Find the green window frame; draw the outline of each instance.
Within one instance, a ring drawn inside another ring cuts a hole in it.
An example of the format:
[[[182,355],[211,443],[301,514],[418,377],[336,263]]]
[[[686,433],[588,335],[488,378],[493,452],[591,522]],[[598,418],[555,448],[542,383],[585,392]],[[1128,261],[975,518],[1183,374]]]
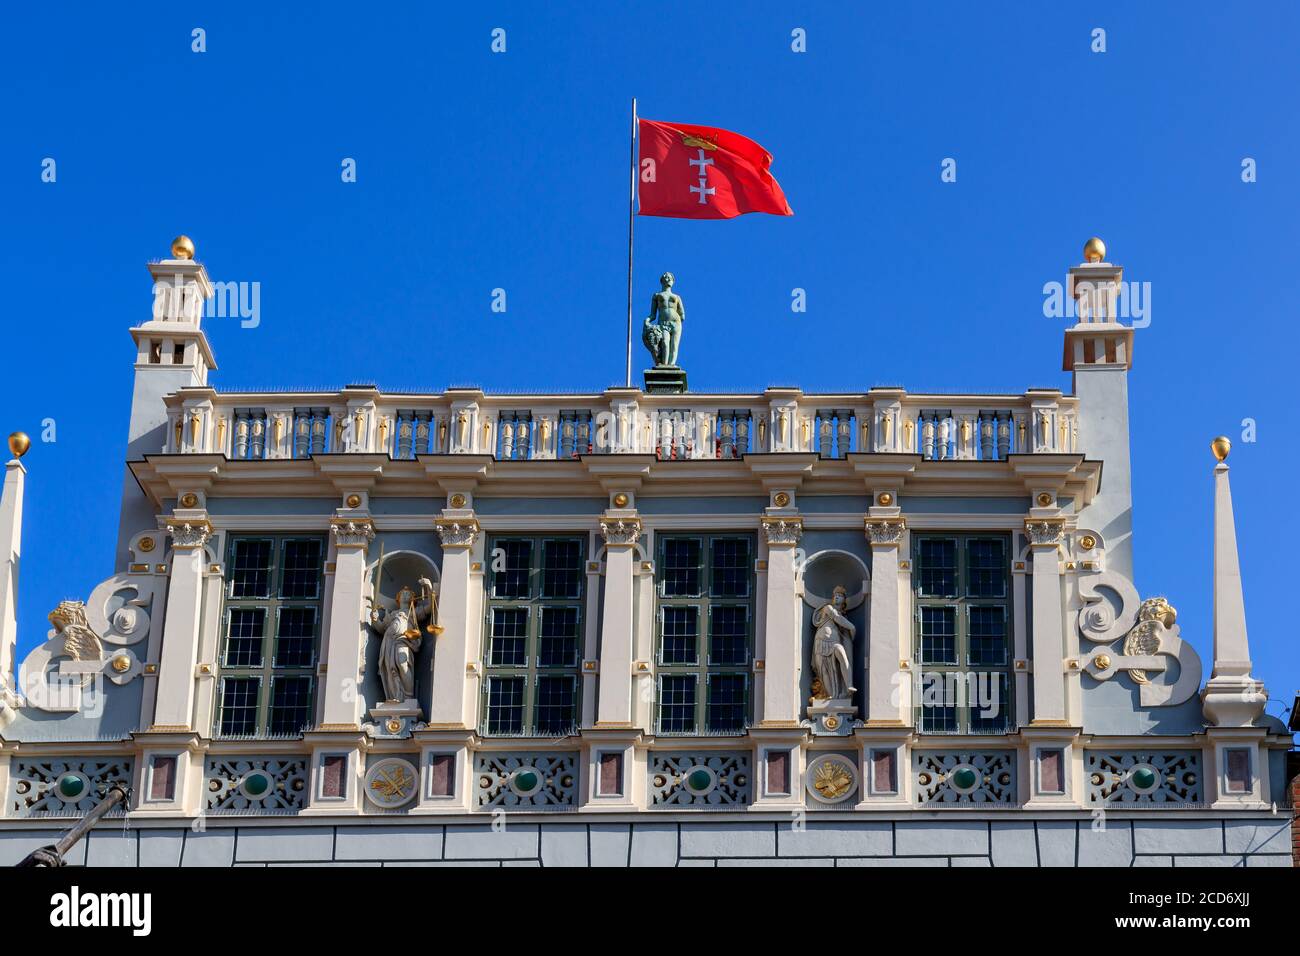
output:
[[[914,659],[916,663],[916,727],[925,734],[1003,734],[1012,731],[1013,713],[1011,672],[1012,645],[1010,536],[980,532],[956,534],[912,534],[914,611]]]
[[[279,737],[300,735],[314,720],[317,667],[322,623],[326,539],[322,536],[291,534],[241,534],[228,537],[221,644],[216,685],[216,735],[223,737]]]
[[[489,568],[483,644],[483,682],[480,732],[487,737],[562,737],[577,734],[581,717],[580,676],[585,626],[586,575],[586,539],[579,535],[499,535],[488,538],[487,549]]]
[[[744,733],[752,720],[752,672],[754,633],[755,537],[747,534],[723,533],[719,534],[664,534],[657,537],[656,587],[658,602],[656,610],[656,733],[664,736],[735,735]]]

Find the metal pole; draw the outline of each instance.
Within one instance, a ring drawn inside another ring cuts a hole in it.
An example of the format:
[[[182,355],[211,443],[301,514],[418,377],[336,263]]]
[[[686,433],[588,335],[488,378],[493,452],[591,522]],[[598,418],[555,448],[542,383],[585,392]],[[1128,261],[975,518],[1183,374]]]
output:
[[[63,857],[106,813],[119,803],[125,801],[129,795],[129,790],[123,784],[114,784],[108,790],[104,798],[55,844],[34,851],[15,866],[21,868],[44,867],[60,867],[64,865]]]
[[[628,231],[627,319],[627,340],[626,387],[632,387],[632,342],[633,326],[632,315],[633,257],[634,211],[637,189],[637,159],[636,150],[637,122],[637,106],[635,96],[632,100],[632,118],[630,148],[630,185]]]

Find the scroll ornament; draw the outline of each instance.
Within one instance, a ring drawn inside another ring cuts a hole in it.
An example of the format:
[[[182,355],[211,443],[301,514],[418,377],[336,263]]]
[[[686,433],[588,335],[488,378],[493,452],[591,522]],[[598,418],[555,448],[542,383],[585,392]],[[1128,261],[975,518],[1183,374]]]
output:
[[[1199,690],[1202,673],[1202,662],[1191,645],[1181,640],[1175,609],[1162,596],[1140,601],[1137,590],[1129,579],[1115,572],[1107,571],[1079,576],[1079,593],[1084,605],[1078,610],[1077,625],[1082,637],[1098,645],[1111,645],[1123,638],[1121,647],[1098,646],[1084,655],[1083,670],[1098,681],[1110,680],[1123,671],[1139,688],[1139,702],[1143,707],[1172,706],[1190,699]],[[1170,657],[1178,662],[1179,674],[1173,682],[1155,682],[1151,676],[1166,671]]]

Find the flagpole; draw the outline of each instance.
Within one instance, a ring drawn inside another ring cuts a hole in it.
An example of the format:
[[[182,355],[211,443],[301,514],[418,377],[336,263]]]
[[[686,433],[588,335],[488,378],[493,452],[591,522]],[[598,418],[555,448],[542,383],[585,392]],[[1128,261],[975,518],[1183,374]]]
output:
[[[632,334],[633,330],[632,313],[633,254],[634,212],[637,182],[636,142],[637,128],[637,112],[636,97],[632,98],[632,119],[630,145],[630,183],[628,233],[627,317],[627,343],[626,386],[630,388],[632,384]]]

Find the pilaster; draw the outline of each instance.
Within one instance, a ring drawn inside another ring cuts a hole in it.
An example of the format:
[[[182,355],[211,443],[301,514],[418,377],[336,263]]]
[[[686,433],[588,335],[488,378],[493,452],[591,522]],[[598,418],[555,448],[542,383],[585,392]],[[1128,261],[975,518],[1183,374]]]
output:
[[[600,529],[606,543],[605,560],[605,586],[600,645],[596,728],[629,728],[632,723],[632,698],[631,689],[634,647],[634,597],[636,546],[641,534],[641,522],[634,509],[616,506],[619,501],[630,505],[628,493],[619,493],[614,496],[615,507],[606,511],[600,522]]]
[[[334,542],[334,568],[329,590],[329,627],[323,651],[325,666],[322,724],[333,726],[360,726],[362,698],[360,690],[362,659],[367,637],[366,570],[369,545],[375,535],[374,526],[368,515],[354,514],[333,519],[331,526]]]
[[[902,605],[904,595],[900,577],[900,552],[906,531],[906,523],[889,492],[888,505],[875,506],[864,520],[864,530],[871,548],[871,585],[869,643],[867,666],[867,728],[880,728],[910,726],[912,683],[910,671],[911,643]]]
[[[160,729],[200,729],[193,726],[196,689],[198,678],[198,654],[206,548],[212,529],[204,511],[185,511],[167,519],[166,526],[173,543],[163,637],[159,666],[157,698],[153,724]]]
[[[480,527],[472,511],[460,509],[446,509],[436,523],[443,550],[439,600],[439,619],[445,630],[439,638],[434,658],[430,726],[436,729],[473,729],[481,673],[477,664],[479,599],[483,585],[483,570]]]
[[[1060,557],[1060,547],[1064,539],[1064,518],[1032,518],[1026,521],[1025,529],[1031,554],[1032,600],[1033,712],[1031,726],[1064,726],[1066,722],[1065,687],[1064,599]]]
[[[781,508],[770,508],[761,521],[768,549],[766,581],[765,636],[762,726],[777,727],[797,724],[801,715],[799,688],[800,682],[802,639],[802,611],[796,585],[796,552],[802,536],[802,518],[796,513],[787,513]]]

